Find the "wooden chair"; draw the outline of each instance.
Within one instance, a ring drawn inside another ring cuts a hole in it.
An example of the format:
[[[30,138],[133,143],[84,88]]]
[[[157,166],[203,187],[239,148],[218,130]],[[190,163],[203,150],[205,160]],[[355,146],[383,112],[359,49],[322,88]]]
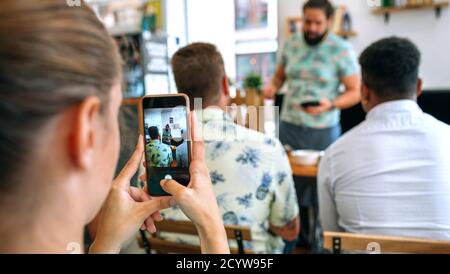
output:
[[[242,91],[238,89],[236,91],[236,96],[233,98],[231,98],[231,103],[239,106],[243,105],[250,106],[264,106],[264,96],[255,90],[253,89],[245,90],[245,96],[243,96],[243,91]]]
[[[195,254],[200,254],[201,250],[200,246],[181,243],[177,243],[162,239],[158,234],[162,232],[169,233],[173,233],[197,236],[197,230],[194,224],[189,221],[170,221],[164,220],[164,221],[156,223],[157,230],[158,232],[148,237],[146,232],[141,231],[141,235],[138,238],[139,246],[146,250],[147,254],[151,254],[151,250],[161,253]],[[251,250],[244,248],[244,241],[251,241],[252,239],[250,228],[246,227],[228,225],[224,225],[228,240],[235,240],[239,248],[231,248],[230,250],[232,254],[252,254],[255,253]]]
[[[410,238],[401,237],[381,236],[367,235],[346,233],[328,232],[324,232],[324,249],[332,251],[332,253],[337,254],[342,252],[355,253],[370,253],[374,254],[389,253],[424,254],[450,254],[450,242],[424,239]]]

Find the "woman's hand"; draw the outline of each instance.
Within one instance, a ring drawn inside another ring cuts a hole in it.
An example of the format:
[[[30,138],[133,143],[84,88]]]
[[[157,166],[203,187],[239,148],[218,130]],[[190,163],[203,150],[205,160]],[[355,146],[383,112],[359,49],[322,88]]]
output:
[[[131,158],[119,175],[114,181],[111,190],[105,203],[101,211],[95,240],[90,249],[90,253],[118,253],[123,243],[130,239],[140,229],[147,229],[151,232],[155,232],[154,220],[158,221],[162,220],[158,210],[167,208],[171,206],[169,197],[153,198],[139,188],[130,187],[130,181],[136,172],[141,162],[144,150],[142,135],[139,139],[136,149]]]
[[[191,180],[187,188],[173,180],[165,180],[161,181],[161,185],[164,190],[172,195],[177,204],[189,219],[196,225],[200,238],[202,253],[212,253],[225,254],[230,252],[226,235],[223,223],[207,167],[205,161],[205,153],[204,144],[200,132],[195,112],[192,112],[191,119],[193,143],[193,147],[190,168],[190,174]]]

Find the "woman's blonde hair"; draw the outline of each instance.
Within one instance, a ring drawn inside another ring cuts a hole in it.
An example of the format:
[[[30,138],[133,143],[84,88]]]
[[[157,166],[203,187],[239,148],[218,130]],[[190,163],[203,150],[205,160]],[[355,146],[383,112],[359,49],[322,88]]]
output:
[[[13,178],[17,177],[23,165],[32,164],[32,157],[33,139],[40,134],[47,122],[53,117],[66,109],[79,103],[89,96],[98,96],[105,106],[110,94],[111,88],[120,76],[120,59],[116,46],[102,24],[91,9],[81,0],[81,6],[69,6],[66,0],[0,0],[0,192],[11,190]]]

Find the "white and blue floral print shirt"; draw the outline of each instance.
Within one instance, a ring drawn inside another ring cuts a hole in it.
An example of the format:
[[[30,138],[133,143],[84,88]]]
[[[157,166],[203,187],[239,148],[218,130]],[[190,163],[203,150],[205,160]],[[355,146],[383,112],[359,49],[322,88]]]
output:
[[[257,253],[282,253],[284,246],[282,239],[269,233],[269,225],[283,227],[297,217],[299,213],[297,198],[290,165],[286,154],[279,140],[267,137],[263,134],[235,124],[225,112],[216,108],[209,108],[198,114],[203,123],[203,137],[205,141],[207,164],[219,207],[225,224],[250,227],[252,234],[252,242],[244,242],[245,248],[251,249]],[[186,216],[176,207],[161,212],[166,220],[187,220]],[[178,242],[198,244],[198,238],[185,235],[166,234],[161,236]],[[230,247],[236,247],[236,243],[230,240]]]

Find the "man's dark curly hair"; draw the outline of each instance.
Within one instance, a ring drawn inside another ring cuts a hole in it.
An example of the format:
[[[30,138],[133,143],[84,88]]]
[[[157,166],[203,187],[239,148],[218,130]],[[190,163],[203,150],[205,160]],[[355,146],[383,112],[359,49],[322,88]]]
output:
[[[327,0],[310,0],[306,2],[303,7],[303,12],[304,12],[308,9],[321,9],[325,12],[327,19],[329,19],[334,16],[334,10],[335,12],[333,5]]]
[[[387,99],[402,98],[409,97],[415,93],[418,79],[421,54],[417,47],[410,41],[406,39],[395,37],[391,37],[380,40],[372,44],[361,54],[359,60],[362,70],[362,76],[364,84],[370,89],[374,91],[379,97]]]

